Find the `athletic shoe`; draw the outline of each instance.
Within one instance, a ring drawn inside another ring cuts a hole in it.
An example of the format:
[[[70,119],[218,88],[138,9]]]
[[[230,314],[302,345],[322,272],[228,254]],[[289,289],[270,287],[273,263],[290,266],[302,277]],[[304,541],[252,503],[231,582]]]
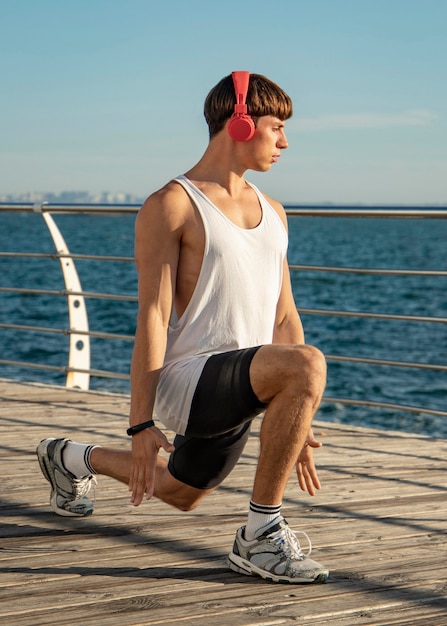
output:
[[[304,554],[295,533],[291,530],[283,517],[279,516],[266,527],[259,529],[257,536],[251,541],[247,541],[244,537],[245,526],[237,531],[233,547],[228,557],[230,569],[246,575],[257,575],[273,582],[304,583],[325,582],[329,574],[328,569],[310,558],[311,549],[309,537],[304,533],[309,543],[309,554]]]
[[[63,463],[62,454],[64,448],[69,440],[65,439],[50,439],[41,440],[36,451],[40,466],[44,476],[51,484],[50,504],[54,512],[62,516],[88,516],[93,512],[94,503],[85,496],[90,490],[92,483],[96,486],[96,478],[91,474],[79,479],[66,469]]]

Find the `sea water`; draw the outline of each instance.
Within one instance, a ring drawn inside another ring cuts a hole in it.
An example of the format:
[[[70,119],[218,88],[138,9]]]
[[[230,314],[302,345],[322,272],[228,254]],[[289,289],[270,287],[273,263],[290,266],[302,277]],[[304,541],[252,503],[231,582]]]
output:
[[[292,217],[289,221],[289,264],[358,268],[447,270],[447,220],[334,218]],[[447,276],[422,276],[364,275],[303,270],[292,272],[292,285],[297,308],[447,318]],[[349,356],[426,364],[447,365],[447,324],[437,323],[307,314],[302,316],[307,343],[315,345],[329,356]],[[367,400],[446,411],[447,375],[445,371],[335,362],[328,361],[327,397]],[[72,253],[133,257],[135,214],[108,216],[84,215],[56,215],[55,219]],[[349,424],[447,437],[447,418],[427,414],[422,410],[416,414],[394,409],[348,406],[338,403],[323,403],[318,414],[319,419]],[[0,323],[67,328],[68,318],[65,297],[0,293]],[[68,338],[64,335],[0,329],[1,358],[60,366],[68,362]],[[54,253],[54,247],[43,218],[39,214],[0,212],[0,251]],[[58,259],[0,258],[0,286],[63,291],[64,285]],[[105,262],[77,259],[76,266],[84,292],[137,295],[137,277],[133,262]],[[93,298],[86,298],[90,330],[128,335],[134,335],[137,309],[136,302],[118,302]],[[133,342],[91,338],[91,368],[128,374]],[[64,374],[0,365],[0,377],[64,384]],[[90,388],[129,392],[129,381],[93,377]]]

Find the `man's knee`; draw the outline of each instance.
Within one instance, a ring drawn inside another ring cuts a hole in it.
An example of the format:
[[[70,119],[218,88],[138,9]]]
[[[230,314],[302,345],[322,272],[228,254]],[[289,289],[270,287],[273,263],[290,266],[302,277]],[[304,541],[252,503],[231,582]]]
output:
[[[318,386],[326,384],[326,360],[322,352],[316,347],[308,345],[296,346],[296,358],[294,362],[295,368],[295,375],[302,378],[306,381],[313,383]]]
[[[280,392],[286,392],[292,395],[300,395],[307,394],[317,398],[321,397],[326,381],[326,361],[322,351],[310,345],[282,345],[274,344],[270,346],[265,346],[259,350],[259,358],[253,361],[251,372],[252,385],[255,392],[260,399],[268,402]]]
[[[212,489],[208,490],[202,490],[197,493],[190,493],[190,492],[171,494],[162,499],[167,503],[173,506],[183,512],[188,512],[193,510],[198,507],[198,506],[204,497],[213,490]]]
[[[289,365],[290,369],[290,373],[287,380],[284,385],[284,389],[293,397],[297,396],[302,398],[307,397],[315,404],[320,402],[326,383],[326,361],[324,356],[321,351],[314,347],[305,345],[306,346],[297,346],[296,350],[292,351]]]
[[[172,476],[168,470],[164,474],[163,478],[158,483],[155,495],[164,502],[182,511],[186,512],[194,510],[200,503],[205,496],[215,489],[199,489],[188,485],[179,481]]]

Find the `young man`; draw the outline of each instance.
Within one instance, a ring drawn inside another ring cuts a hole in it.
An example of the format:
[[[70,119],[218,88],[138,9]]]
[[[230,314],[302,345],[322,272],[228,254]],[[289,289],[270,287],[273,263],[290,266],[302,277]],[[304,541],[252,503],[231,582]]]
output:
[[[219,485],[234,467],[248,438],[250,421],[264,410],[260,434],[260,449],[246,526],[238,529],[228,564],[234,571],[278,582],[324,582],[329,571],[303,553],[295,536],[280,513],[283,492],[294,466],[301,489],[313,495],[320,485],[313,459],[313,449],[322,445],[315,440],[310,426],[325,386],[325,358],[316,348],[305,345],[302,327],[293,298],[286,256],[287,243],[286,218],[282,205],[262,194],[243,177],[246,170],[268,171],[288,146],[284,127],[293,110],[291,100],[278,85],[260,75],[236,72],[220,81],[207,96],[204,111],[210,133],[210,141],[200,161],[184,175],[173,180],[148,198],[137,215],[135,252],[139,281],[139,311],[131,369],[130,452],[75,443],[64,439],[45,439],[36,450],[42,470],[51,485],[51,506],[60,515],[89,515],[94,508],[87,495],[94,474],[104,474],[128,484],[134,506],[154,496],[182,510],[190,510]],[[153,415],[177,434],[173,446],[152,421]],[[249,78],[247,105],[249,118],[245,117],[239,81]],[[250,126],[248,136],[231,127],[235,116]],[[158,453],[160,448],[171,454],[167,463]]]

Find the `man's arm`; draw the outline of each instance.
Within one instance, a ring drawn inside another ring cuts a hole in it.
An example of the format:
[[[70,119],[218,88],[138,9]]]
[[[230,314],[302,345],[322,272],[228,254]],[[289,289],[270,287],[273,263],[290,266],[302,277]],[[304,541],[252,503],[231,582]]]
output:
[[[289,267],[286,258],[283,265],[283,274],[281,290],[277,305],[274,331],[273,336],[273,343],[290,344],[294,344],[301,345],[305,343],[304,333],[302,325],[295,303],[292,290]],[[275,210],[283,223],[287,232],[288,230],[288,225],[286,213],[282,204],[266,195],[264,196]]]
[[[303,326],[295,304],[291,284],[290,273],[287,260],[284,261],[282,286],[280,295],[277,306],[275,325],[273,336],[273,343],[292,344],[303,345],[305,341]]]
[[[302,323],[296,307],[291,284],[290,271],[286,259],[284,262],[282,288],[278,302],[276,316],[273,338],[273,343],[285,343],[301,345],[305,344],[305,338]],[[315,439],[312,428],[310,429],[308,435],[306,443],[297,460],[296,469],[299,485],[302,491],[307,491],[311,495],[315,495],[315,490],[321,489],[321,484],[318,477],[313,457],[313,448],[319,448],[323,444]],[[277,203],[272,203],[278,211],[281,218],[286,226],[286,216],[283,207]]]
[[[168,187],[150,197],[143,205],[137,217],[135,229],[135,255],[138,274],[138,288],[139,306],[136,333],[131,365],[131,404],[129,422],[131,427],[152,419],[156,391],[162,366],[164,361],[167,341],[167,331],[175,294],[175,284],[179,255],[182,228],[181,221],[181,211],[176,210],[178,194]],[[132,467],[130,476],[129,489],[132,493],[131,500],[136,507],[142,501],[145,492],[148,499],[152,496],[154,488],[155,472],[158,452],[161,447],[170,452],[174,449],[165,436],[157,427],[152,427],[132,436]]]

